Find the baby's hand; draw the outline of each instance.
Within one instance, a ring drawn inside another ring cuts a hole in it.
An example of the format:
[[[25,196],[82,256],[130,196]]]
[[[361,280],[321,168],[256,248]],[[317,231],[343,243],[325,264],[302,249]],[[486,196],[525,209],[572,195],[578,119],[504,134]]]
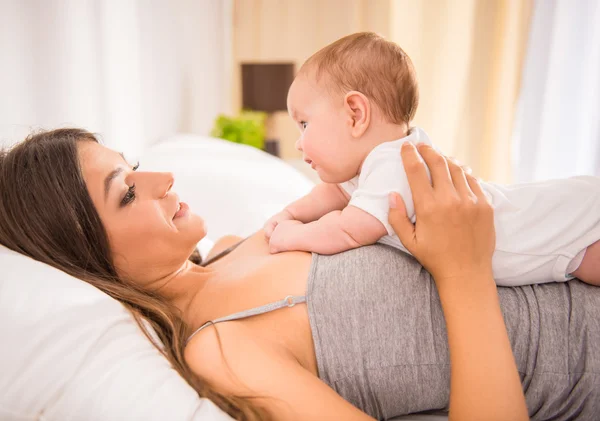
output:
[[[269,240],[274,230],[279,223],[283,221],[290,220],[294,220],[293,215],[285,209],[278,213],[273,216],[265,223],[264,227],[264,231],[266,239]]]
[[[273,231],[269,243],[269,251],[273,254],[285,251],[292,251],[297,249],[294,246],[294,236],[293,232],[294,230],[293,225],[303,225],[302,221],[292,220],[285,220],[279,222]]]

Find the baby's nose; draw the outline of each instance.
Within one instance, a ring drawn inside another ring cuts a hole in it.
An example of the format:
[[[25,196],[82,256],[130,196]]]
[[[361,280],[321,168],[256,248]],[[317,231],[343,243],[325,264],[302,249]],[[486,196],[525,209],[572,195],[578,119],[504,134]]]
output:
[[[299,137],[295,143],[295,146],[296,150],[301,151],[302,151],[301,140]]]

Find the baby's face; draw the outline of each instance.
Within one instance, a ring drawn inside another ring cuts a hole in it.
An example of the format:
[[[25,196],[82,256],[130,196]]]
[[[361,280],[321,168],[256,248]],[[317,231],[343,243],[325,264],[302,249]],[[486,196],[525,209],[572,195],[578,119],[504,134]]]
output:
[[[300,136],[296,142],[296,149],[302,151],[304,160],[317,172],[321,180],[328,183],[340,183],[350,180],[358,174],[363,157],[357,139],[353,138],[350,131],[352,122],[344,111],[343,98],[336,99],[322,86],[308,76],[301,74],[294,81],[288,93],[287,105],[288,111],[300,130]]]

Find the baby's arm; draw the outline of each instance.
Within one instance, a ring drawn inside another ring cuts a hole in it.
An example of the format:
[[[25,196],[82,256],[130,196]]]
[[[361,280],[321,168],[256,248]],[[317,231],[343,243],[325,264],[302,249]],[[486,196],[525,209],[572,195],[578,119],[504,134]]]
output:
[[[324,254],[330,254],[374,243],[386,234],[393,235],[393,230],[388,222],[388,212],[389,208],[388,197],[390,192],[398,192],[404,200],[408,218],[414,223],[414,207],[412,195],[396,143],[392,142],[390,146],[377,149],[369,155],[362,166],[357,188],[352,192],[352,198],[348,201],[344,192],[336,185],[339,193],[345,197],[343,212],[331,212],[315,222],[302,226],[302,222],[310,222],[325,214],[323,210],[334,210],[321,208],[320,212],[311,215],[314,219],[302,219],[297,216],[280,219],[276,230],[271,233],[276,237],[270,241],[271,251],[296,250],[314,251]],[[304,207],[299,206],[291,210],[300,212]],[[308,208],[319,206],[314,202],[305,201],[312,204]],[[291,205],[296,206],[303,198]]]
[[[270,240],[270,251],[273,253],[296,250],[314,252],[321,254],[333,254],[377,242],[380,238],[387,234],[387,229],[378,219],[366,212],[353,206],[348,206],[341,211],[332,211],[316,221],[305,224],[295,221],[283,221],[275,229]]]
[[[349,197],[338,184],[322,183],[315,186],[308,194],[293,202],[277,214],[272,217],[264,225],[265,235],[269,238],[277,225],[283,221],[288,220],[296,220],[305,223],[315,221],[332,211],[345,209],[349,201]]]
[[[349,199],[348,195],[344,192],[338,184],[322,183],[315,186],[310,193],[292,203],[285,208],[295,219],[304,223],[315,221],[332,211],[344,209],[347,206]]]

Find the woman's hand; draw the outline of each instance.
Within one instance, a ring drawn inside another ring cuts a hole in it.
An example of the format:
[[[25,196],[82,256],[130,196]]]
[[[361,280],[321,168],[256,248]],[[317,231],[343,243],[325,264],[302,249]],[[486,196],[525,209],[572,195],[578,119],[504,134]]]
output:
[[[491,259],[495,245],[495,235],[493,219],[493,210],[477,180],[465,171],[453,160],[447,159],[428,145],[415,146],[407,142],[403,146],[401,153],[409,184],[412,191],[417,220],[414,226],[408,218],[402,198],[396,193],[390,194],[390,205],[389,222],[404,245],[423,266],[431,273],[438,284],[443,283],[452,278],[463,278],[470,274],[491,273]],[[423,160],[430,170],[432,182],[429,182]]]
[[[402,157],[414,200],[416,219],[415,226],[408,220],[403,200],[396,194],[390,198],[389,221],[404,245],[434,277],[445,318],[450,355],[451,382],[450,388],[449,420],[528,420],[525,400],[494,283],[491,263],[495,242],[493,212],[478,182],[455,163],[446,159],[429,146],[419,146],[418,150],[429,168],[432,182],[430,183],[423,163],[415,147],[407,142],[402,149]]]

